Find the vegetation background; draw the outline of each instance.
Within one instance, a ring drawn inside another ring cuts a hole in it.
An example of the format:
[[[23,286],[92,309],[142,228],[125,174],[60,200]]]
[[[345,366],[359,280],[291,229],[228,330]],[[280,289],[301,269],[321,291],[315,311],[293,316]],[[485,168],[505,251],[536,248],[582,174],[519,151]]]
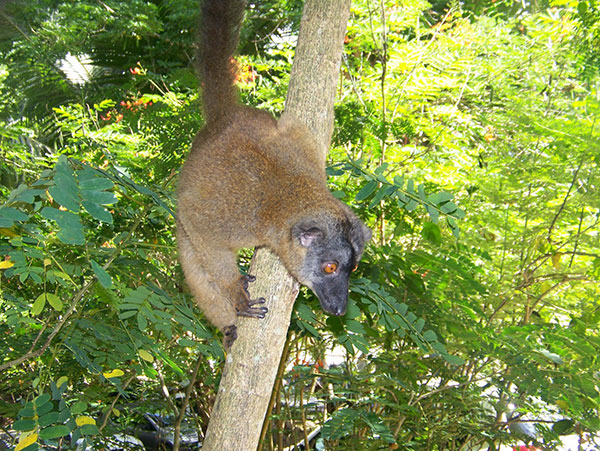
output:
[[[600,248],[599,225],[600,4],[593,0],[475,1],[353,0],[336,105],[336,129],[328,165],[330,188],[371,226],[376,234],[354,279],[346,317],[325,317],[309,290],[299,295],[261,449],[280,449],[302,441],[313,449],[491,450],[530,443],[548,449],[559,449],[562,435],[576,435],[579,449],[598,449],[600,424]],[[202,121],[198,84],[192,68],[198,7],[195,0],[32,0],[5,2],[0,12],[0,421],[5,442],[16,450],[69,449],[80,438],[95,448],[117,433],[131,433],[148,412],[174,417],[177,434],[183,418],[203,435],[224,361],[220,338],[192,304],[176,259],[174,216],[176,174]],[[243,102],[277,114],[282,110],[302,6],[299,0],[250,2],[240,47],[239,82]],[[190,409],[180,413],[183,399],[190,399]],[[241,253],[241,266],[247,265],[249,253]]]

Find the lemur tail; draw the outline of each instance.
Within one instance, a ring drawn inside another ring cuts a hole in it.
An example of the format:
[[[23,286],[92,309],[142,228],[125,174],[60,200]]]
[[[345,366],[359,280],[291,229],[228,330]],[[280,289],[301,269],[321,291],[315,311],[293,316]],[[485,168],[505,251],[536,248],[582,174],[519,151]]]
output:
[[[199,35],[199,48],[197,60],[197,68],[202,84],[205,119],[207,123],[215,122],[228,113],[232,107],[238,104],[238,92],[235,86],[236,69],[233,57],[238,45],[239,33],[244,14],[245,0],[201,0],[201,17]]]

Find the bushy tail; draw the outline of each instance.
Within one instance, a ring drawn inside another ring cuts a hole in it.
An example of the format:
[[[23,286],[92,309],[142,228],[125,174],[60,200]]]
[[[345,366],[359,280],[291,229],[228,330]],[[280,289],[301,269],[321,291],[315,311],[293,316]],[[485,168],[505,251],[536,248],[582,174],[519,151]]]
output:
[[[243,17],[245,4],[245,0],[201,0],[201,18],[199,34],[199,49],[197,61],[197,68],[202,84],[205,119],[207,123],[214,122],[227,113],[232,107],[238,103],[238,93],[234,84],[236,73],[235,63],[232,58],[238,46],[239,33]]]

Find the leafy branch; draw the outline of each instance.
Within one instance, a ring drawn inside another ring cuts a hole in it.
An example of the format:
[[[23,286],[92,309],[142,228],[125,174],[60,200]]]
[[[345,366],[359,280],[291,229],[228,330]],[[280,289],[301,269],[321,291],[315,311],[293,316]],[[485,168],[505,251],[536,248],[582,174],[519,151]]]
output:
[[[434,223],[438,223],[440,215],[444,216],[455,237],[459,237],[459,228],[456,219],[462,219],[466,216],[464,210],[458,207],[454,201],[454,195],[445,191],[427,195],[424,184],[415,185],[414,180],[403,176],[394,176],[393,181],[389,181],[384,174],[390,165],[386,164],[381,165],[372,173],[368,172],[362,168],[360,161],[349,161],[336,164],[328,170],[330,175],[341,175],[349,169],[367,181],[358,192],[355,197],[358,202],[371,199],[368,206],[369,210],[384,200],[395,200],[398,206],[410,212],[414,211],[419,205],[423,206]]]

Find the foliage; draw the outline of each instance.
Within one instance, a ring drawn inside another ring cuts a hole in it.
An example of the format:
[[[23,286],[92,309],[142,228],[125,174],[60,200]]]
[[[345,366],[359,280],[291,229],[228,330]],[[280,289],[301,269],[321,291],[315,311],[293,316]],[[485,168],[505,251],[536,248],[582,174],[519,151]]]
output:
[[[313,295],[303,290],[297,303],[287,344],[286,366],[275,388],[275,401],[263,450],[309,441],[318,449],[491,449],[530,440],[515,430],[522,424],[535,424],[538,445],[555,450],[565,433],[593,442],[600,427],[598,385],[600,266],[598,172],[598,13],[595,2],[533,2],[523,11],[521,2],[447,2],[354,0],[347,34],[328,172],[333,194],[351,205],[376,232],[353,281],[347,316],[340,318],[323,316]],[[195,1],[88,1],[40,0],[10,3],[0,13],[0,279],[0,369],[0,422],[16,449],[69,448],[79,439],[95,444],[119,432],[131,432],[147,411],[176,415],[184,410],[201,432],[205,428],[219,378],[223,352],[216,331],[202,320],[184,286],[175,256],[173,195],[177,171],[202,121],[192,60],[196,7]],[[282,110],[302,4],[280,0],[251,4],[242,35],[239,80],[243,101],[278,114]]]

